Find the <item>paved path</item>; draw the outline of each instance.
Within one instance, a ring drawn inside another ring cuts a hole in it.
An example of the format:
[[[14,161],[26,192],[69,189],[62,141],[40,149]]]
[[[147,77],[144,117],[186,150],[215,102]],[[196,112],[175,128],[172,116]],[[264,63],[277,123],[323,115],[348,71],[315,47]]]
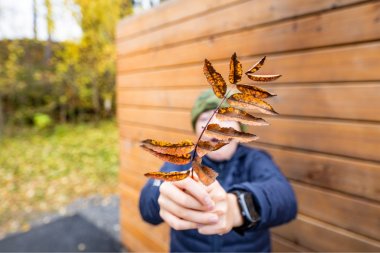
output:
[[[108,252],[123,251],[120,243],[119,206],[119,198],[116,196],[103,197],[97,196],[78,199],[68,206],[62,209],[57,213],[49,214],[45,215],[31,223],[31,230],[24,233],[18,233],[11,235],[0,241],[0,251],[34,251],[45,252],[49,251],[60,252]]]

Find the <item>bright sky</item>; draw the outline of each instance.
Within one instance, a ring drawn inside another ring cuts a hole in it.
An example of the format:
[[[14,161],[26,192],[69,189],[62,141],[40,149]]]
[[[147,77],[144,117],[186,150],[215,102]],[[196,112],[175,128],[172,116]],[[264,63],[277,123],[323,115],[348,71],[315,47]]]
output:
[[[0,0],[0,39],[29,38],[33,38],[33,0]],[[65,0],[52,0],[53,17],[55,25],[55,28],[52,36],[54,41],[77,40],[81,37],[81,29],[74,18],[70,9],[77,8],[74,6],[65,6]],[[44,0],[36,0],[37,4],[37,28],[38,26],[37,35],[38,39],[45,40],[47,39],[47,28],[45,16],[47,12],[44,4]]]
[[[33,38],[33,0],[0,0],[0,39]],[[79,7],[73,4],[71,0],[51,0],[53,12],[54,25],[55,25],[52,37],[54,41],[74,40],[75,41],[80,39],[82,32],[80,27],[72,15],[72,11],[79,12]],[[36,0],[37,6],[37,36],[39,40],[47,40],[47,32],[46,15],[47,11],[45,7],[44,0]],[[134,13],[157,6],[164,0],[135,0]]]

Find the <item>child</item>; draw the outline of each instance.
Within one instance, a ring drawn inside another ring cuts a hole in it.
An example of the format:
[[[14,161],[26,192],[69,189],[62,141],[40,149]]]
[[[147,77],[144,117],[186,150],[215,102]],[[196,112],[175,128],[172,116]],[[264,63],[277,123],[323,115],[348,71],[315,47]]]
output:
[[[202,164],[212,168],[220,174],[212,185],[206,186],[189,177],[183,180],[174,182],[164,182],[150,179],[142,190],[140,198],[140,211],[144,220],[152,224],[159,224],[164,221],[171,227],[171,237],[170,248],[171,252],[217,252],[221,251],[238,252],[271,252],[270,228],[290,221],[295,218],[297,211],[297,204],[295,196],[290,184],[266,152],[248,147],[233,141],[226,146],[203,157]],[[200,95],[196,101],[192,110],[192,125],[195,132],[198,136],[220,101],[210,89]],[[211,123],[216,123],[223,127],[232,127],[241,132],[245,127],[234,121],[220,121],[213,117]],[[183,171],[189,169],[192,164],[182,165],[177,165],[166,163],[162,166],[161,171]]]

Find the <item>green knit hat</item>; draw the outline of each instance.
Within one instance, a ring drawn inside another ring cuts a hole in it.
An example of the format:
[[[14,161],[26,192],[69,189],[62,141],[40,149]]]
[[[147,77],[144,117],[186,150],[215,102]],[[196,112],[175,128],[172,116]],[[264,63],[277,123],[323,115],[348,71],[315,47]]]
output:
[[[191,122],[193,130],[194,132],[195,130],[195,126],[196,122],[199,117],[203,112],[211,110],[216,109],[221,101],[222,100],[217,97],[216,97],[212,89],[208,89],[204,91],[198,96],[198,97],[195,102],[191,112]],[[247,128],[247,126],[242,124],[240,124],[242,132],[246,132]],[[224,101],[221,107],[227,107],[230,105],[225,101]]]

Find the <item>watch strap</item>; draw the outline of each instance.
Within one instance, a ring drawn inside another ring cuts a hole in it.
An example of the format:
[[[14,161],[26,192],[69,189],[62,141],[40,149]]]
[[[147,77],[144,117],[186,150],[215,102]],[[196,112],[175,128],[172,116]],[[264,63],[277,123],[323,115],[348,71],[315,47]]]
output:
[[[237,199],[241,215],[242,215],[243,220],[243,224],[239,227],[235,227],[234,230],[240,234],[242,234],[247,230],[252,228],[255,227],[260,219],[260,217],[256,210],[253,200],[252,194],[249,192],[236,190],[231,192],[233,194],[237,197]]]

